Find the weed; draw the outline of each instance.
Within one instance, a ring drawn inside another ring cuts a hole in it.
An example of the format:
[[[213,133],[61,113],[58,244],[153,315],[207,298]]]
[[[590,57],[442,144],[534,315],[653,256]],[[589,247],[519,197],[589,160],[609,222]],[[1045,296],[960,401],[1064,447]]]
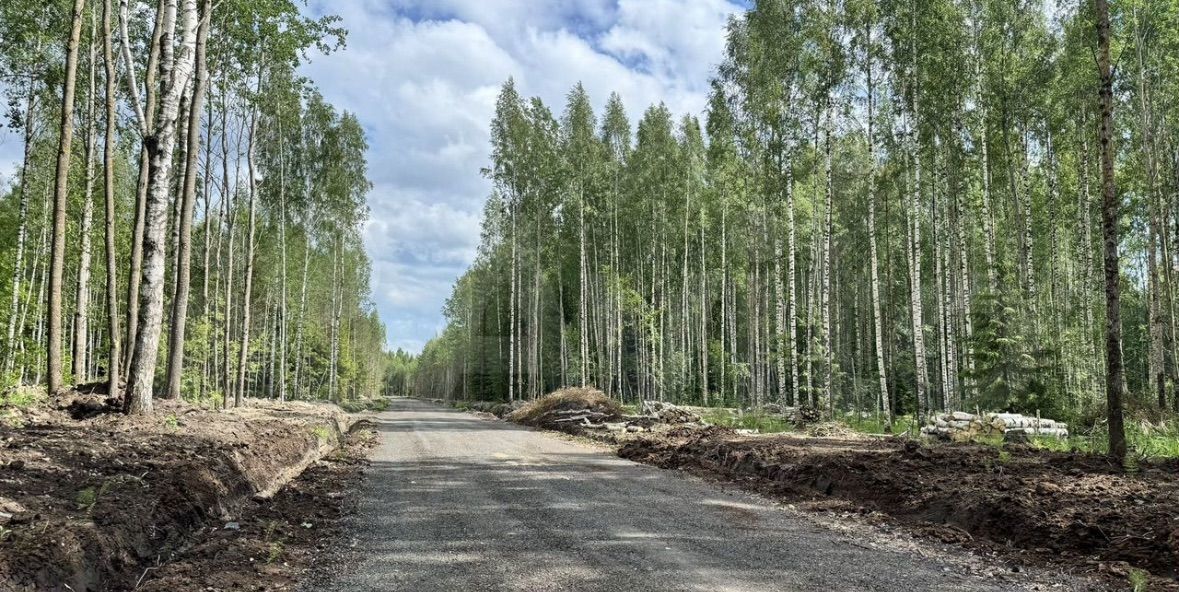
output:
[[[1146,592],[1149,588],[1149,575],[1147,571],[1135,568],[1130,568],[1128,575],[1128,580],[1132,587],[1132,592]]]
[[[164,418],[164,426],[174,431],[178,430],[180,425],[178,417],[174,414],[170,414]]]
[[[330,437],[330,432],[326,426],[319,425],[312,428],[311,433],[321,442],[325,442],[329,441]]]
[[[79,510],[85,510],[89,512],[97,503],[101,497],[117,484],[114,481],[108,480],[103,482],[100,488],[88,487],[79,491],[75,497],[75,501]]]
[[[708,411],[703,418],[706,423],[729,428],[750,430],[760,433],[777,433],[791,431],[795,429],[794,425],[780,416],[752,412],[748,413],[734,413],[727,409],[717,408]]]
[[[284,548],[281,541],[276,541],[269,544],[268,551],[267,563],[272,564],[278,561],[282,556]]]
[[[98,493],[96,489],[92,487],[88,487],[78,492],[75,497],[75,501],[79,510],[89,510],[97,503]]]
[[[14,409],[27,409],[43,402],[46,398],[44,391],[41,389],[30,387],[17,387],[9,390],[0,397],[0,405]]]
[[[869,434],[902,434],[915,431],[916,421],[911,415],[896,416],[889,431],[883,417],[875,415],[865,417],[854,414],[845,418],[847,425],[854,430]]]
[[[22,414],[17,409],[0,409],[0,425],[15,429],[19,429],[25,427],[26,421]]]

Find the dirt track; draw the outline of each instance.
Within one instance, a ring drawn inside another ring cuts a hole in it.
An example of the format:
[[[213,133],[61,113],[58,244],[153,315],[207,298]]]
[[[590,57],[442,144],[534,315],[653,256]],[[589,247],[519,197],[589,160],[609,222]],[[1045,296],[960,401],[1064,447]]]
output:
[[[351,525],[352,549],[339,559],[341,565],[307,589],[328,589],[348,592],[397,589],[421,591],[490,590],[696,590],[705,591],[824,590],[978,590],[1048,589],[1098,589],[1095,584],[1044,573],[1017,573],[952,548],[894,538],[865,526],[831,530],[809,517],[754,496],[670,472],[619,459],[610,454],[546,434],[410,400],[395,400],[391,411],[379,415],[377,428],[382,437],[361,495],[359,511]]]

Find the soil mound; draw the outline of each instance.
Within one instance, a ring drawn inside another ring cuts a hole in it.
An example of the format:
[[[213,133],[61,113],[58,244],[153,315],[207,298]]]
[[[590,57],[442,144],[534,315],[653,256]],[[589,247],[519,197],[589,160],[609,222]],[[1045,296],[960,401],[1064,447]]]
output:
[[[1179,589],[1175,580],[1179,557],[1179,461],[1141,463],[1136,473],[1127,473],[1096,455],[1048,452],[1020,446],[994,447],[965,444],[922,446],[910,440],[741,436],[697,431],[640,438],[620,448],[619,456],[665,468],[685,469],[710,478],[734,482],[754,490],[815,509],[848,511],[886,517],[923,534],[1034,562],[1117,574],[1120,565],[1144,569],[1160,579],[1151,583],[1161,589]]]
[[[104,395],[79,393],[65,401],[49,401],[0,423],[0,590],[117,590],[133,588],[137,581],[203,530],[236,522],[253,500],[270,497],[306,467],[336,446],[352,421],[332,405],[252,403],[248,406],[218,413],[177,402],[161,401],[155,414],[131,417],[108,412]]]

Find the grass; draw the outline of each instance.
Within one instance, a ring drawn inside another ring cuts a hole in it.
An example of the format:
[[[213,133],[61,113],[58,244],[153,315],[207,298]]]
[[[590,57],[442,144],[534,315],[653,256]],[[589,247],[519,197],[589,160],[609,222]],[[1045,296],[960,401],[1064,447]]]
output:
[[[43,389],[30,387],[18,387],[7,390],[0,397],[0,406],[12,409],[21,410],[28,409],[46,400],[47,398]]]
[[[89,510],[97,503],[98,493],[94,487],[88,487],[77,492],[75,499],[78,509],[83,510]]]
[[[103,482],[100,488],[88,487],[77,492],[75,496],[75,501],[79,510],[86,510],[88,513],[95,506],[101,497],[116,485],[113,481],[109,480]]]
[[[350,413],[369,412],[367,411],[378,412],[388,409],[389,400],[383,397],[342,401],[337,405],[344,411]]]
[[[1128,580],[1132,588],[1131,588],[1133,592],[1146,592],[1149,588],[1149,576],[1147,571],[1135,568],[1130,568],[1128,576]]]
[[[715,408],[709,410],[703,417],[704,421],[710,424],[735,429],[743,429],[752,430],[758,433],[777,433],[795,431],[795,426],[781,417],[772,415],[752,412],[748,413],[735,413],[727,409]]]
[[[1131,420],[1126,422],[1126,433],[1127,445],[1130,455],[1129,462],[1136,465],[1137,461],[1157,459],[1179,458],[1179,423],[1173,420],[1156,422]],[[1060,438],[1044,436],[1030,438],[1029,444],[1039,450],[1055,452],[1074,452],[1103,455],[1108,453],[1108,431],[1103,423],[1089,429],[1071,433],[1068,438]],[[973,441],[1001,448],[1005,443],[1001,436],[988,436]]]
[[[330,433],[329,429],[325,426],[320,425],[312,428],[311,433],[322,443],[327,442],[330,438]]]
[[[844,418],[843,421],[847,426],[856,431],[868,434],[893,434],[916,433],[919,428],[917,421],[912,415],[906,415],[895,417],[890,431],[886,429],[887,425],[883,417],[874,414],[864,417],[857,414],[853,414]]]

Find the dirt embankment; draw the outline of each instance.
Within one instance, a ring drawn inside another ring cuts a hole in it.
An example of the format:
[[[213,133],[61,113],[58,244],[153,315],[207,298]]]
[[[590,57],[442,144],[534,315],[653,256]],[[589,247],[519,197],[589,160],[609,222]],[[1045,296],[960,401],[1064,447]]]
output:
[[[343,440],[354,420],[334,406],[292,403],[280,405],[261,403],[220,413],[164,401],[153,415],[130,418],[109,412],[117,403],[100,396],[89,396],[6,414],[0,425],[0,590],[131,590],[212,530],[241,530],[243,517]]]
[[[943,445],[927,447],[899,439],[807,438],[786,436],[743,437],[720,428],[677,430],[663,435],[639,438],[620,447],[621,457],[667,468],[685,469],[710,478],[726,480],[813,509],[862,513],[879,520],[896,521],[917,532],[1029,562],[1050,564],[1069,570],[1106,572],[1127,578],[1134,569],[1148,570],[1153,577],[1150,589],[1179,589],[1174,578],[1179,564],[1179,462],[1145,463],[1129,474],[1099,456],[1048,452],[1018,446],[1001,449],[978,445]]]

